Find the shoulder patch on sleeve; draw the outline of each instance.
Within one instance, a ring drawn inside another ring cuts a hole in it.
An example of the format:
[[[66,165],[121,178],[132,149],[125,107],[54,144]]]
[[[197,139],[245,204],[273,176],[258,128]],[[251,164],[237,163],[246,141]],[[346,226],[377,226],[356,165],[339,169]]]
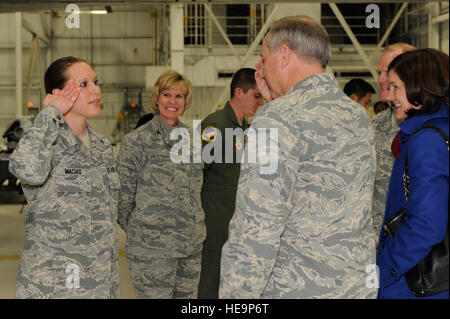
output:
[[[201,136],[203,141],[208,142],[213,142],[216,138],[217,134],[217,130],[215,127],[211,126],[207,126],[203,131]]]

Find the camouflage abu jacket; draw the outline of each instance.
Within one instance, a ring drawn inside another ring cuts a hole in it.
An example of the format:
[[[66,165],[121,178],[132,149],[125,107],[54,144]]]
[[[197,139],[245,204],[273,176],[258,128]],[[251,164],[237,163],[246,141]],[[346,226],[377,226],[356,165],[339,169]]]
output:
[[[28,204],[28,208],[25,217],[26,239],[19,266],[17,281],[16,298],[119,298],[119,291],[117,215],[118,195],[120,185],[115,165],[113,150],[108,140],[95,133],[89,125],[87,130],[90,137],[91,155],[83,143],[70,129],[59,110],[53,106],[48,106],[41,111],[36,118],[34,124],[20,141],[10,158],[10,170],[21,182]]]
[[[169,153],[178,140],[170,140],[170,134],[160,121],[159,116],[155,116],[152,120],[125,136],[122,143],[117,161],[117,166],[122,186],[120,194],[119,207],[119,224],[127,233],[126,253],[141,258],[169,257],[171,258],[186,257],[201,251],[203,242],[206,236],[206,230],[200,196],[203,176],[202,163],[173,163]],[[181,121],[179,128],[187,128]]]
[[[399,130],[400,130],[394,115],[394,111],[393,107],[389,107],[388,109],[378,114],[373,118],[372,123],[375,134],[375,145],[377,161],[376,171],[374,185],[374,191],[372,212],[374,221],[374,228],[375,238],[378,239],[385,213],[387,196],[392,169],[395,159],[392,153],[391,148],[392,141]]]
[[[260,174],[261,163],[252,164],[242,163],[236,201],[236,209],[230,224],[229,237],[223,249],[221,267],[220,298],[376,298],[377,289],[366,287],[366,266],[375,264],[375,245],[373,235],[371,211],[375,162],[374,135],[367,112],[358,104],[350,100],[342,91],[332,75],[324,73],[313,75],[296,84],[287,94],[272,101],[259,109],[251,126],[255,130],[262,128],[269,130],[278,129],[278,168],[273,174]],[[244,156],[250,151],[247,147]]]

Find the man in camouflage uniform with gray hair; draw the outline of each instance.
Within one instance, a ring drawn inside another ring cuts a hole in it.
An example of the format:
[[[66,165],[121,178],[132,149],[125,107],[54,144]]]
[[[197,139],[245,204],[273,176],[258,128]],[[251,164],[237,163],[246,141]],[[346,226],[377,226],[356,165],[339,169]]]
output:
[[[262,174],[259,170],[263,164],[242,164],[236,200],[236,210],[231,221],[228,240],[223,248],[220,298],[376,298],[377,290],[366,285],[366,266],[375,264],[375,248],[373,240],[371,211],[375,163],[374,136],[368,115],[363,108],[345,95],[332,75],[324,73],[329,57],[329,38],[324,28],[308,17],[297,16],[285,18],[275,22],[263,42],[261,58],[257,65],[257,81],[261,92],[270,101],[257,112],[251,128],[279,129],[278,168],[273,174]],[[250,152],[246,147],[244,157]]]

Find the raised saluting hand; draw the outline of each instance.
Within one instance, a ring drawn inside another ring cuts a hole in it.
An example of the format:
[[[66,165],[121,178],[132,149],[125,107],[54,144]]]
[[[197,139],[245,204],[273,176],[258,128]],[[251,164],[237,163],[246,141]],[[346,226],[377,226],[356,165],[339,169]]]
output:
[[[49,105],[52,105],[56,107],[61,111],[63,115],[67,114],[72,108],[80,93],[80,80],[69,80],[66,85],[62,90],[56,89],[53,90],[52,94],[47,94],[43,102],[43,106],[45,107]]]

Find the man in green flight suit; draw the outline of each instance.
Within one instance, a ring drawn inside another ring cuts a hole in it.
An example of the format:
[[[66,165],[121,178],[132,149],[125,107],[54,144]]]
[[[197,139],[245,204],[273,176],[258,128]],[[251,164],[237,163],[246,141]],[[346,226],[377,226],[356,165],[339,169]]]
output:
[[[224,108],[209,115],[201,123],[203,149],[207,148],[217,152],[211,162],[205,161],[204,174],[204,179],[201,196],[207,231],[207,235],[202,254],[202,266],[198,294],[198,299],[218,298],[220,275],[220,264],[222,248],[228,237],[228,226],[235,209],[236,190],[240,172],[240,159],[238,154],[242,154],[245,146],[245,136],[237,134],[231,139],[227,139],[226,135],[231,133],[234,129],[245,131],[249,126],[245,118],[255,114],[259,106],[263,105],[264,100],[256,84],[255,77],[255,70],[250,68],[242,68],[233,75],[231,86],[231,98],[226,104]],[[233,154],[227,154],[232,148]],[[232,141],[233,146],[227,145]],[[206,153],[213,155],[212,151]]]

